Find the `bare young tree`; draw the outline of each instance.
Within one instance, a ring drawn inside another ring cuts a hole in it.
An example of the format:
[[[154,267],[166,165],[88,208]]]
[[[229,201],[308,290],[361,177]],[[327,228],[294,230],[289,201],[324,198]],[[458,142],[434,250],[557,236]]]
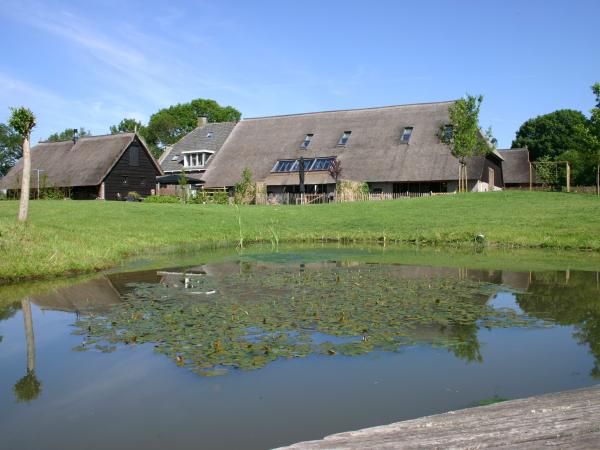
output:
[[[18,133],[22,140],[23,158],[22,177],[21,184],[20,203],[18,217],[19,222],[27,221],[29,204],[31,165],[30,140],[31,130],[36,126],[36,119],[33,113],[28,109],[24,107],[18,108],[11,108],[12,113],[8,124]]]

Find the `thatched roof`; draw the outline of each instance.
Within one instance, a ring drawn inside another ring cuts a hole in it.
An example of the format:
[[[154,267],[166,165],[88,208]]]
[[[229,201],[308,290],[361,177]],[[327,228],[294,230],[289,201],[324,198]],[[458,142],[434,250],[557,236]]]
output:
[[[208,123],[195,129],[184,137],[170,148],[165,155],[161,155],[161,166],[164,172],[179,172],[183,170],[183,156],[181,152],[199,150],[208,150],[217,153],[235,126],[237,122],[223,122],[219,123]],[[208,165],[214,157],[214,153],[207,163]]]
[[[529,168],[529,154],[528,149],[520,148],[518,149],[502,149],[498,151],[504,160],[502,164],[504,184],[518,184],[529,183],[530,179]]]
[[[453,102],[441,102],[362,109],[321,112],[246,119],[237,124],[219,152],[212,161],[203,178],[207,187],[231,186],[240,180],[242,171],[247,166],[252,172],[255,180],[262,181],[271,176],[271,170],[278,159],[325,156],[335,156],[340,160],[343,171],[341,178],[358,181],[381,182],[440,181],[457,179],[458,173],[458,162],[445,144],[441,143],[438,134],[441,125],[449,123],[448,108]],[[469,178],[477,179],[481,176],[484,158],[474,158],[468,165]],[[413,127],[413,132],[408,144],[400,142],[404,127]],[[344,131],[352,131],[346,146],[337,146],[339,139]],[[300,145],[308,133],[314,135],[307,149],[302,149]]]
[[[39,169],[44,171],[40,174],[45,177],[46,186],[68,187],[83,186],[95,186],[100,184],[128,147],[136,139],[147,152],[146,144],[133,133],[122,133],[111,135],[85,137],[79,138],[75,144],[72,140],[56,142],[43,142],[36,145],[31,149],[31,167],[32,171],[31,182],[32,187],[36,186],[37,181],[34,170]],[[20,159],[12,169],[0,181],[0,189],[13,189],[20,188],[23,161]],[[148,153],[160,172],[160,168],[148,152]]]

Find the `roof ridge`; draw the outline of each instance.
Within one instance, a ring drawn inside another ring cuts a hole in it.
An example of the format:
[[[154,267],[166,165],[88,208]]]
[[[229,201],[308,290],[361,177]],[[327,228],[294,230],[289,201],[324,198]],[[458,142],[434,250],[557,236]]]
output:
[[[89,135],[83,136],[78,138],[77,141],[97,138],[110,137],[115,136],[113,137],[129,135],[134,135],[134,132],[120,132],[118,133],[109,133],[101,135],[95,135],[91,136]],[[47,144],[62,143],[72,141],[72,138],[68,139],[64,139],[55,141],[45,140],[38,141],[37,144]]]
[[[450,100],[434,102],[409,103],[405,104],[386,105],[382,106],[372,107],[354,108],[331,110],[317,111],[297,113],[275,115],[269,116],[260,116],[254,117],[242,118],[241,122],[250,120],[271,119],[271,118],[284,117],[308,115],[316,114],[333,113],[341,112],[360,111],[370,110],[387,109],[403,107],[408,106],[431,105],[441,104],[446,103],[453,103],[457,101],[457,100]]]

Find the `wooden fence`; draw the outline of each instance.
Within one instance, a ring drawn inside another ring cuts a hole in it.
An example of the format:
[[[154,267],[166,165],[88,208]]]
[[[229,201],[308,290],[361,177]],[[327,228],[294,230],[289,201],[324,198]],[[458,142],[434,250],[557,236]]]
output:
[[[407,192],[402,193],[372,193],[314,194],[281,193],[277,194],[259,194],[256,198],[256,204],[289,205],[311,204],[320,203],[345,202],[364,202],[369,201],[392,200],[445,195],[453,195],[455,192],[445,193],[435,193],[431,192],[427,193]]]

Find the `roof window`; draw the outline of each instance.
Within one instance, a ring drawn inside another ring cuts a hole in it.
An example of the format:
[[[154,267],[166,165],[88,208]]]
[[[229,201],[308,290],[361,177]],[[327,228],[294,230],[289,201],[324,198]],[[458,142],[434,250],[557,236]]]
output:
[[[214,132],[211,131],[207,132],[206,137],[207,138],[211,138],[213,137],[213,133]]]
[[[407,143],[409,142],[413,131],[413,127],[405,127],[401,138],[401,142],[403,143]]]
[[[343,146],[345,146],[347,143],[350,137],[351,133],[351,131],[344,131],[341,136],[338,142],[338,145]]]
[[[301,148],[305,149],[309,146],[314,135],[315,134],[306,134],[304,139],[301,145]]]

